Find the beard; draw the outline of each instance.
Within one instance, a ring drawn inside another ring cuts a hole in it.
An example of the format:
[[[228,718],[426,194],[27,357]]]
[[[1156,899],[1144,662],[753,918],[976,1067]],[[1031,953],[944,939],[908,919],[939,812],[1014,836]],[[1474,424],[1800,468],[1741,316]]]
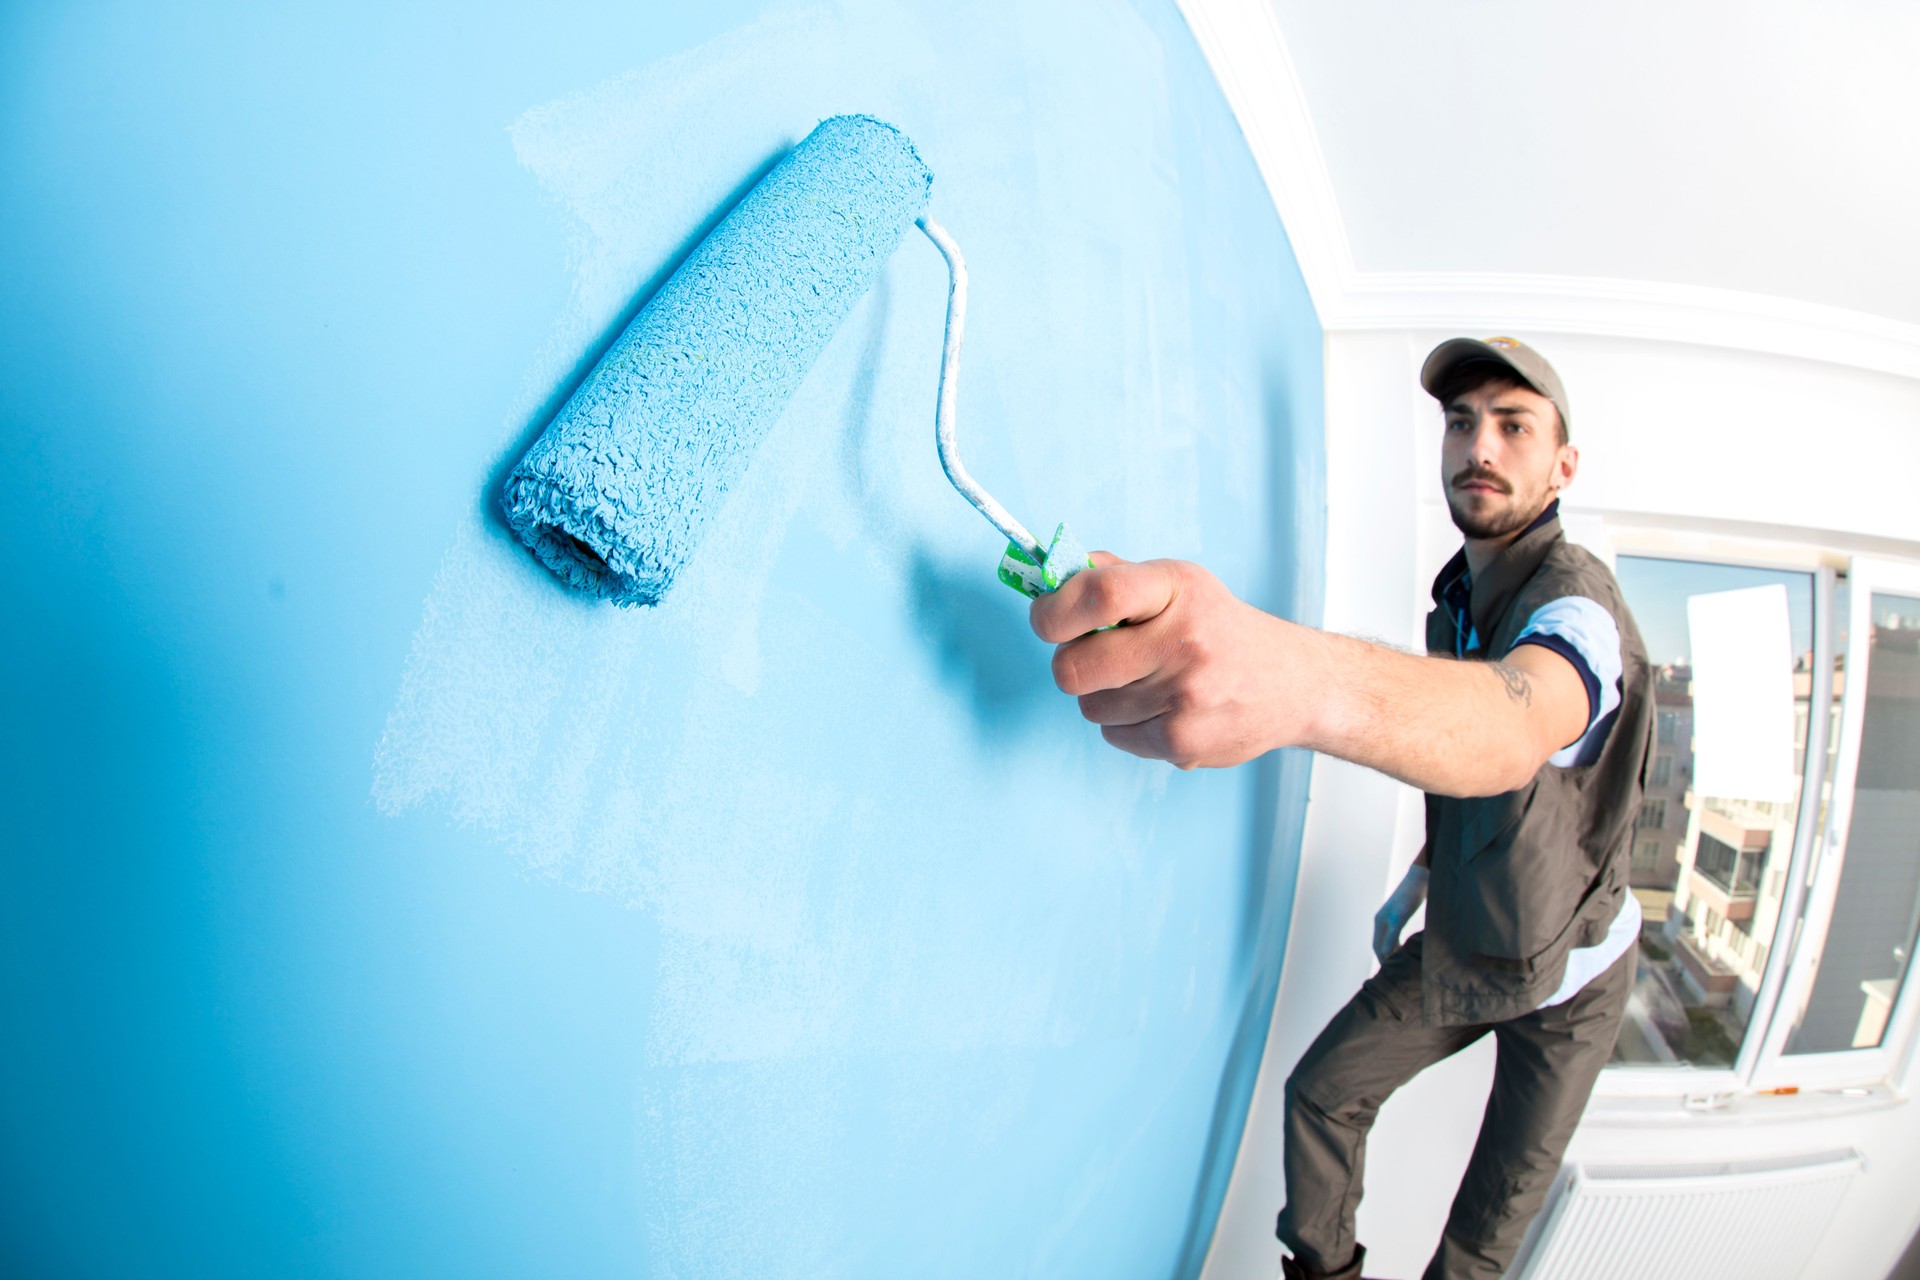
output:
[[[1466,538],[1474,540],[1492,540],[1514,534],[1527,527],[1545,508],[1552,495],[1549,489],[1535,495],[1516,495],[1510,483],[1493,474],[1468,470],[1455,475],[1448,487],[1448,505],[1451,518],[1456,527]],[[1487,495],[1482,495],[1480,510],[1463,509],[1462,502],[1470,499],[1458,492],[1457,485],[1471,480],[1481,480],[1502,486],[1506,501],[1498,505],[1485,504]]]

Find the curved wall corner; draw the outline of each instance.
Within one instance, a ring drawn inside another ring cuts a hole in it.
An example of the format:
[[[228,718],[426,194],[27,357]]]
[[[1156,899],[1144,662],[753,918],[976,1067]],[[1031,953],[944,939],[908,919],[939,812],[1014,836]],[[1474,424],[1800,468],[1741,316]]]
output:
[[[0,641],[15,682],[1,741],[9,825],[0,955],[9,973],[1,1271],[84,1276],[1171,1276],[1197,1273],[1232,1164],[1271,1012],[1306,804],[1303,755],[1192,776],[1112,752],[1057,691],[1019,599],[993,581],[996,537],[943,481],[930,440],[945,274],[929,246],[910,238],[828,348],[662,607],[625,612],[567,595],[496,522],[490,487],[649,290],[763,166],[826,114],[864,110],[901,125],[934,167],[934,212],[966,249],[973,280],[959,429],[969,468],[1018,515],[1130,556],[1194,558],[1256,604],[1317,623],[1323,599],[1322,334],[1283,231],[1231,115],[1173,4],[855,1],[817,6],[567,6],[477,18],[468,9],[337,6],[320,13],[25,9],[0,20],[0,419],[9,600]]]

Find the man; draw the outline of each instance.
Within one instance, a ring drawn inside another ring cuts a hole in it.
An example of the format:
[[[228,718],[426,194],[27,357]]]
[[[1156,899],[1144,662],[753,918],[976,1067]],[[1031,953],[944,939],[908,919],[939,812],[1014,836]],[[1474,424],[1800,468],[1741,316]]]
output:
[[[1480,1134],[1426,1280],[1498,1280],[1541,1204],[1621,1022],[1634,971],[1640,911],[1626,888],[1629,850],[1651,731],[1650,677],[1644,647],[1611,573],[1561,536],[1557,498],[1578,473],[1565,388],[1543,357],[1511,338],[1443,342],[1426,360],[1420,379],[1444,410],[1441,484],[1465,544],[1435,580],[1425,658],[1295,625],[1241,603],[1199,566],[1171,561],[1130,564],[1109,555],[1031,607],[1034,631],[1056,645],[1054,679],[1115,747],[1189,768],[1233,766],[1276,746],[1301,745],[1379,770],[1426,791],[1426,842],[1414,867],[1375,919],[1375,949],[1383,964],[1307,1050],[1287,1085],[1287,1202],[1278,1222],[1289,1280],[1359,1280],[1365,1250],[1354,1237],[1366,1137],[1386,1096],[1421,1070],[1490,1033],[1497,1037],[1497,1067]],[[1427,928],[1400,945],[1399,932],[1425,898]]]

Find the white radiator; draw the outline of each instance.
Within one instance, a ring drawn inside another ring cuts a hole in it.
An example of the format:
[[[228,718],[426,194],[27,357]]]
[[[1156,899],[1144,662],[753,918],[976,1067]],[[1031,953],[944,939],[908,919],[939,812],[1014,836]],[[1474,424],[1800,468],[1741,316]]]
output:
[[[1520,1280],[1802,1280],[1825,1228],[1863,1162],[1857,1151],[1847,1150],[1770,1161],[1674,1166],[1571,1166],[1560,1174],[1553,1197],[1509,1276]]]

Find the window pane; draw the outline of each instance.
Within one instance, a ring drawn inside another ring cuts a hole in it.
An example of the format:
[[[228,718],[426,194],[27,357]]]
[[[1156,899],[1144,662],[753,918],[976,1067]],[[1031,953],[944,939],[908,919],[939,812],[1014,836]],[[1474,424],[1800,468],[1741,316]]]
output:
[[[1614,1055],[1614,1064],[1731,1066],[1751,1018],[1784,893],[1798,807],[1798,785],[1787,799],[1768,802],[1695,793],[1694,654],[1688,614],[1689,598],[1760,587],[1783,587],[1787,596],[1788,644],[1776,636],[1754,638],[1790,665],[1797,710],[1793,761],[1797,776],[1803,761],[1811,680],[1813,575],[1693,562],[1621,557],[1617,575],[1648,649],[1654,672],[1656,746],[1636,829],[1631,884],[1644,916],[1637,983]]]
[[[1807,1005],[1785,1049],[1789,1053],[1825,1052],[1879,1046],[1920,931],[1920,600],[1875,592],[1870,599],[1872,622],[1859,755],[1846,848],[1832,919]]]

